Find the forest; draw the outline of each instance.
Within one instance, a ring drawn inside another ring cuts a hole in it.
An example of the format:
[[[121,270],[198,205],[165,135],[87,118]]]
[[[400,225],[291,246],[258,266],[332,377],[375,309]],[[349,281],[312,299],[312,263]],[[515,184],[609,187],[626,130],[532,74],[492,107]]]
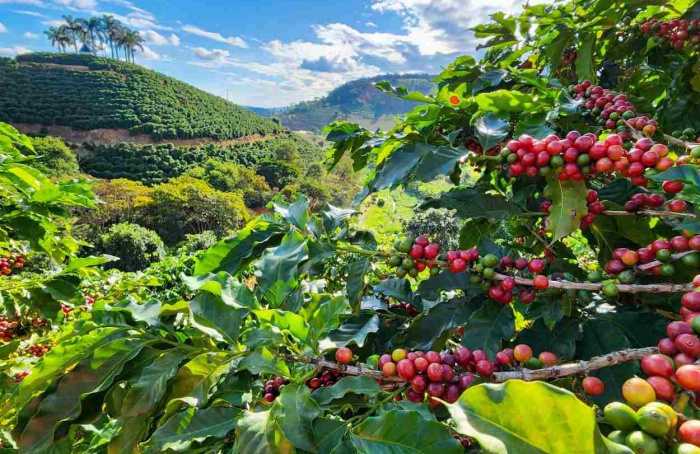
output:
[[[497,13],[473,29],[484,57],[460,56],[434,77],[435,90],[426,93],[381,80],[373,84],[380,95],[413,103],[389,130],[370,130],[350,121],[336,121],[323,129],[330,146],[321,160],[312,145],[285,135],[239,147],[152,145],[94,146],[88,159],[78,159],[60,139],[24,136],[9,124],[0,123],[0,390],[0,453],[275,453],[700,454],[700,254],[700,3],[687,0],[569,0],[526,6],[515,16]],[[10,72],[30,68],[13,60],[4,63]],[[387,228],[402,215],[400,229]]]

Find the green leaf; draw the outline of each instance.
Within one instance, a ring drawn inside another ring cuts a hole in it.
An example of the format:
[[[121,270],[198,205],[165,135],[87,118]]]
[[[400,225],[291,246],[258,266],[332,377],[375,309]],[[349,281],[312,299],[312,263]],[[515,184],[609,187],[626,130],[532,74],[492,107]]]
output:
[[[425,454],[460,454],[464,452],[460,443],[451,436],[445,425],[434,421],[424,419],[418,412],[391,411],[379,416],[369,418],[351,431],[351,442],[361,453],[386,454],[418,453]]]
[[[514,128],[513,137],[518,137],[524,134],[532,136],[533,138],[542,140],[549,135],[557,132],[549,126],[546,113],[541,113],[522,118],[518,121]]]
[[[262,325],[268,324],[278,329],[279,331],[289,333],[300,342],[307,343],[309,340],[309,326],[301,315],[291,312],[271,309],[255,311],[253,313],[258,319]]]
[[[553,201],[549,211],[549,215],[547,219],[549,223],[548,230],[553,234],[552,243],[557,241],[567,236],[577,230],[580,226],[581,220],[587,213],[586,199],[588,190],[584,182],[570,180],[563,182],[558,179],[555,173],[548,177],[548,183],[544,190],[544,196]]]
[[[376,192],[387,188],[394,187],[408,180],[409,176],[424,157],[435,148],[431,145],[420,143],[409,143],[398,148],[379,166],[373,179],[368,185],[369,192]]]
[[[307,210],[308,206],[308,200],[304,195],[300,193],[296,195],[296,199],[292,205],[278,197],[273,204],[275,211],[286,220],[300,229],[304,230],[308,221],[308,214]]]
[[[297,278],[299,268],[302,262],[308,258],[307,240],[299,233],[293,227],[283,239],[279,246],[267,249],[255,266],[255,275],[260,289],[271,303],[277,306],[298,286]]]
[[[332,235],[335,230],[342,225],[343,222],[352,216],[360,213],[356,210],[339,208],[329,204],[327,210],[322,213],[322,220],[324,229],[328,235]]]
[[[261,217],[251,222],[234,236],[223,240],[208,249],[195,265],[194,274],[199,275],[224,271],[234,275],[251,259],[268,247],[279,244],[286,231],[286,225]]]
[[[474,120],[474,135],[479,141],[484,151],[492,148],[507,137],[510,129],[509,118],[501,118],[493,113],[489,112],[487,114]]]
[[[19,450],[20,454],[36,454],[48,452],[54,441],[55,430],[61,422],[74,420],[80,415],[83,403],[92,398],[102,399],[99,393],[106,391],[122,370],[125,363],[134,357],[140,352],[144,345],[143,340],[119,338],[95,349],[91,358],[84,359],[69,373],[60,379],[55,390],[43,399],[39,405],[38,412],[29,420],[18,441]]]
[[[146,452],[159,453],[166,451],[179,452],[185,452],[191,447],[192,443],[201,443],[210,438],[222,439],[231,431],[235,429],[238,419],[242,413],[241,409],[226,407],[213,407],[206,409],[189,408],[182,412],[176,414],[154,432],[148,443]]]
[[[468,388],[456,403],[447,405],[457,432],[476,439],[482,451],[487,454],[556,454],[572,452],[572,446],[578,452],[592,453],[629,452],[608,450],[610,441],[606,441],[597,428],[594,410],[582,402],[572,393],[544,382],[525,382],[518,380],[510,380],[502,384],[483,384]],[[550,436],[541,436],[544,432]]]
[[[118,260],[118,258],[113,256],[105,255],[94,257],[94,256],[79,258],[72,258],[66,267],[61,271],[64,273],[70,273],[88,267],[92,267],[97,266]]]
[[[424,156],[420,163],[415,169],[411,180],[415,181],[430,182],[440,175],[450,175],[454,170],[456,165],[466,156],[470,153],[466,148],[462,147],[441,146],[434,149]]]
[[[502,305],[488,298],[484,303],[483,308],[476,311],[472,314],[465,327],[465,332],[462,341],[463,345],[473,350],[480,349],[484,351],[488,357],[495,357],[495,354],[502,349],[502,342],[511,338],[515,331],[515,317],[511,305]]]
[[[283,388],[274,405],[270,413],[270,417],[275,419],[284,434],[285,438],[298,448],[314,453],[318,452],[314,442],[313,433],[313,421],[323,413],[321,409],[318,405],[311,397],[309,388],[304,384],[298,385],[288,385]]]
[[[593,58],[594,48],[596,41],[596,37],[595,33],[589,33],[587,37],[583,39],[577,50],[577,55],[575,63],[576,74],[580,80],[588,79],[595,82],[595,71]]]
[[[334,296],[326,294],[312,294],[310,297],[312,302],[316,303],[311,308],[312,304],[308,304],[302,309],[301,314],[305,319],[309,325],[311,336],[314,340],[318,340],[322,335],[339,326],[339,317],[347,312],[349,307],[348,302],[343,296]]]
[[[202,404],[207,402],[211,389],[216,383],[220,377],[230,369],[231,365],[230,356],[224,353],[218,353],[208,352],[200,355],[191,360],[181,367],[174,379],[172,380],[170,396],[171,400],[186,397],[191,398],[191,402],[195,405]]]
[[[221,298],[226,305],[239,309],[244,308],[255,309],[258,305],[252,292],[248,287],[226,272],[221,271],[217,273],[210,273],[197,276],[188,276],[183,273],[181,276],[182,281],[190,290],[195,291],[209,292]]]
[[[500,114],[512,112],[522,112],[531,109],[534,105],[535,100],[528,94],[513,90],[499,90],[487,93],[480,93],[474,98],[482,112],[490,112],[496,114]]]
[[[240,328],[241,322],[247,311],[246,309],[238,309],[225,303],[223,299],[211,293],[203,293],[193,298],[189,305],[190,309],[190,320],[193,326],[214,339],[219,342],[225,341],[230,344],[235,344],[240,333]]]
[[[314,441],[319,453],[332,453],[335,448],[341,444],[348,430],[349,426],[346,422],[342,420],[319,417],[313,421],[313,431]]]
[[[575,358],[576,348],[576,342],[581,340],[582,334],[579,321],[572,318],[565,318],[551,329],[547,326],[542,318],[536,320],[534,324],[520,332],[517,338],[518,343],[529,345],[535,352],[549,351],[557,354],[560,358],[571,359]],[[530,318],[530,314],[528,309],[528,318]]]
[[[339,328],[329,333],[327,337],[320,342],[319,348],[323,350],[339,348],[354,343],[360,347],[363,346],[367,337],[371,333],[376,333],[379,329],[380,321],[378,316],[369,312],[364,312],[343,322]]]
[[[358,257],[350,262],[348,266],[348,274],[346,288],[346,292],[350,305],[355,312],[359,311],[361,305],[361,301],[364,295],[367,286],[364,275],[371,271],[372,265],[368,257]]]
[[[389,278],[383,280],[376,284],[373,288],[374,293],[397,299],[404,302],[411,302],[414,298],[411,288],[410,282],[404,278]]]
[[[433,350],[440,351],[444,347],[446,340],[456,327],[466,324],[474,312],[482,307],[483,298],[473,298],[457,297],[445,302],[439,303],[417,317],[412,321],[405,334],[405,347],[417,350]]]
[[[256,413],[246,412],[243,417],[239,419],[235,431],[235,442],[233,448],[235,453],[256,454],[292,454],[295,450],[293,445],[284,436],[283,432],[274,418],[270,418],[270,410]]]
[[[674,166],[658,174],[649,176],[651,180],[659,182],[670,181],[678,181],[692,185],[698,189],[700,186],[700,168],[696,165],[683,165],[681,166]]]
[[[267,349],[263,347],[257,349],[247,356],[241,359],[238,363],[238,369],[247,369],[253,374],[258,375],[263,373],[274,374],[284,376],[289,376],[290,372],[285,362],[279,359],[271,352]]]
[[[364,395],[368,397],[373,397],[380,393],[382,389],[374,379],[364,376],[347,376],[340,379],[335,385],[320,388],[312,394],[312,398],[321,406],[330,404],[333,400],[341,398],[350,393],[360,395]]]
[[[518,209],[505,198],[499,195],[486,194],[474,188],[457,188],[442,194],[439,199],[435,199],[429,198],[418,207],[422,210],[430,208],[443,208],[454,210],[459,217],[467,219],[472,218],[486,218],[493,222],[499,221],[517,214]]]
[[[155,359],[152,363],[144,368],[125,396],[122,405],[121,414],[125,417],[134,417],[139,416],[150,411],[155,404],[158,403],[165,393],[168,381],[177,373],[180,363],[186,356],[183,352],[173,351],[166,351]]]

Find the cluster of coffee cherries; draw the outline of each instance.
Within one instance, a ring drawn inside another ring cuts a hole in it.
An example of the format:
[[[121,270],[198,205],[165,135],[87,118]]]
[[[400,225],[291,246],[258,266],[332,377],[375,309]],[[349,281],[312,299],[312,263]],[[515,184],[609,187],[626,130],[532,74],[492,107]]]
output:
[[[490,377],[498,367],[498,364],[487,359],[486,354],[480,350],[471,351],[465,347],[459,347],[452,353],[446,352],[440,353],[433,351],[426,352],[418,351],[409,352],[404,349],[396,349],[390,354],[384,354],[379,358],[378,366],[385,377],[393,377],[398,376],[406,380],[410,384],[404,396],[411,402],[423,402],[427,396],[430,407],[438,407],[440,402],[432,398],[439,398],[451,403],[456,402],[461,394],[477,377],[473,372],[477,373],[483,377]]]
[[[9,342],[16,338],[20,337],[33,330],[43,329],[50,326],[50,322],[46,319],[38,317],[28,316],[22,316],[18,313],[14,313],[14,317],[4,316],[0,316],[0,341]]]
[[[49,344],[37,345],[31,345],[27,347],[19,352],[21,355],[32,356],[39,358],[43,357],[47,353],[51,350],[52,346]]]
[[[0,275],[9,275],[12,273],[13,269],[18,270],[24,266],[25,262],[25,258],[20,254],[12,254],[5,257],[0,257]]]
[[[597,215],[604,213],[606,211],[606,207],[602,203],[599,198],[597,191],[590,189],[587,194],[587,198],[586,198],[588,213],[581,219],[581,229],[583,230],[587,229],[590,225],[594,223]]]
[[[19,383],[23,381],[24,378],[30,374],[30,371],[26,370],[19,372],[14,374],[13,377],[15,383]]]
[[[622,395],[627,403],[613,402],[607,405],[604,410],[605,419],[615,430],[608,435],[608,439],[631,448],[634,452],[655,453],[666,452],[665,449],[671,441],[680,440],[680,444],[670,447],[674,453],[683,453],[687,454],[700,452],[700,421],[686,418],[678,413],[668,404],[676,402],[679,392],[694,393],[696,404],[700,401],[700,366],[695,363],[700,357],[700,320],[697,313],[689,312],[686,316],[686,321],[674,321],[669,323],[666,328],[667,337],[660,340],[658,344],[659,353],[647,355],[641,361],[641,367],[647,378],[634,377],[627,380],[622,387]],[[700,283],[700,275],[694,281]]]
[[[281,389],[289,383],[289,380],[283,377],[275,377],[274,379],[270,379],[265,382],[264,387],[264,393],[263,397],[264,401],[269,403],[273,402],[280,393]]]
[[[420,312],[413,306],[407,302],[391,301],[388,305],[388,309],[399,312],[404,312],[407,316],[412,317],[417,316]]]
[[[569,47],[563,51],[561,59],[562,59],[562,64],[565,66],[569,66],[573,65],[576,60],[577,56],[577,52],[575,48],[571,47]]]
[[[430,269],[430,276],[436,276],[440,271],[435,261],[440,253],[440,245],[432,243],[424,236],[418,236],[416,239],[408,238],[394,242],[392,253],[388,260],[388,264],[392,267],[396,268],[396,273],[397,277],[402,278],[408,276],[415,278],[426,269]]]
[[[514,259],[508,255],[500,258],[493,254],[488,254],[480,258],[477,248],[467,250],[449,251],[446,255],[446,259],[449,263],[449,271],[453,273],[459,273],[467,271],[471,274],[470,280],[472,284],[481,283],[484,290],[488,292],[491,298],[504,305],[512,302],[516,288],[515,278],[509,276],[502,279],[498,284],[492,285],[491,281],[495,276],[497,271],[506,272],[512,269],[519,271],[527,271],[534,275],[533,282],[534,289],[545,290],[549,287],[549,279],[541,274],[546,264],[542,259],[536,258],[531,259],[521,258]],[[518,290],[518,299],[525,304],[531,303],[535,297],[535,292],[530,286]]]
[[[698,20],[689,21],[685,20],[674,19],[670,21],[659,21],[655,19],[643,23],[638,27],[643,35],[652,37],[653,40],[661,45],[668,45],[679,52],[687,45],[691,49],[695,51],[700,50],[700,28]]]
[[[0,340],[5,342],[9,342],[18,336],[21,327],[19,320],[9,318],[5,316],[0,316]]]
[[[676,130],[671,133],[671,136],[681,140],[698,142],[699,136],[698,132],[693,128],[687,128],[683,130]]]
[[[636,250],[624,248],[619,248],[613,251],[612,259],[605,264],[604,269],[609,275],[616,276],[622,284],[631,284],[634,280],[636,275],[634,267],[639,264],[646,264],[656,260],[661,263],[649,269],[651,275],[672,276],[675,272],[675,266],[671,263],[674,259],[674,253],[689,252],[681,256],[679,260],[685,266],[696,268],[700,265],[700,253],[688,251],[700,251],[700,235],[693,235],[689,233],[687,236],[681,235],[674,237],[669,240],[657,239],[647,246]]]

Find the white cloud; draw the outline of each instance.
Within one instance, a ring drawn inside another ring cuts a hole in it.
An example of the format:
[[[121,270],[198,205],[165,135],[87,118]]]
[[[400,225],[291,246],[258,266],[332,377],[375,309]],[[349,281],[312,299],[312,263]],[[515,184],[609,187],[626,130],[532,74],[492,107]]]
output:
[[[204,60],[213,61],[223,61],[225,58],[230,56],[229,51],[220,49],[215,49],[209,50],[205,48],[201,47],[193,48],[194,54],[197,58]]]
[[[226,43],[232,46],[247,48],[248,46],[242,38],[238,37],[225,37],[219,33],[215,32],[207,31],[195,26],[189,25],[184,25],[182,28],[183,31],[187,33],[192,34],[209,39],[219,42]]]
[[[177,46],[180,44],[180,40],[178,36],[172,33],[169,37],[164,36],[157,32],[153,30],[148,30],[140,32],[141,36],[145,39],[146,43],[156,46],[161,46],[170,45]]]
[[[97,6],[97,0],[54,0],[55,3],[62,6],[72,9],[81,10],[91,10]]]
[[[8,31],[8,30],[4,24],[0,23],[0,33],[7,33]]]
[[[4,47],[0,48],[0,55],[7,56],[14,56],[19,54],[30,53],[31,51],[32,50],[24,46],[15,46],[13,47]]]
[[[41,22],[42,25],[52,26],[56,27],[60,27],[60,26],[65,24],[65,21],[59,20],[46,20]]]
[[[39,35],[28,31],[23,34],[23,36],[27,39],[36,39],[40,36]]]
[[[159,61],[170,61],[170,58],[164,55],[158,53],[154,51],[147,46],[143,46],[143,50],[136,51],[136,59],[152,60]]]
[[[25,10],[15,10],[14,13],[30,16],[35,17],[46,19],[50,18],[44,14],[38,12]],[[0,0],[0,3],[2,3],[2,0]]]
[[[403,19],[403,27],[406,32],[405,40],[417,48],[421,55],[428,56],[460,52],[467,53],[474,48],[476,40],[472,32],[466,29],[487,21],[490,14],[501,11],[511,14],[519,12],[526,0],[491,0],[487,2],[472,0],[442,0],[437,2],[432,0],[372,0],[371,9],[381,13],[392,12],[400,15]],[[531,0],[529,4],[542,3],[551,3],[551,0]]]
[[[365,26],[373,28],[376,28],[377,26],[377,24],[373,22],[370,21],[365,23]]]
[[[42,7],[46,6],[44,2],[40,0],[0,0],[0,4],[22,4],[38,6],[38,7]]]

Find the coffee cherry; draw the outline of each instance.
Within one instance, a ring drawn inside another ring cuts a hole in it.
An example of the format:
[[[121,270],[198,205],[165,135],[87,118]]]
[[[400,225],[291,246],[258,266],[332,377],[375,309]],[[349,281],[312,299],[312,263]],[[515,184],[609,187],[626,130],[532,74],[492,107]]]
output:
[[[346,347],[341,347],[336,351],[335,356],[336,361],[341,364],[348,364],[352,361],[353,355],[353,351]]]
[[[412,379],[416,373],[413,361],[407,359],[403,359],[398,362],[396,369],[399,376],[407,380]]]
[[[544,365],[549,366],[553,366],[557,364],[558,363],[558,359],[556,355],[554,353],[544,351],[546,352],[541,352],[538,358]]]
[[[652,354],[644,357],[641,362],[642,368],[647,375],[652,376],[659,376],[669,378],[674,375],[674,365],[670,359],[662,354]]]
[[[427,370],[427,374],[429,379],[434,382],[438,382],[442,381],[444,373],[444,369],[441,364],[436,362],[429,365]]]
[[[491,376],[495,370],[494,364],[487,360],[480,360],[476,365],[476,370],[478,374],[487,377]]]
[[[653,387],[644,380],[636,377],[626,380],[622,387],[622,393],[625,399],[632,405],[636,407],[641,407],[655,400],[656,396]]]
[[[670,339],[675,341],[676,337],[682,334],[692,334],[693,332],[692,328],[690,324],[682,321],[673,321],[666,326],[666,334]]]
[[[680,438],[683,442],[688,443],[700,447],[700,421],[696,420],[690,420],[685,422],[681,425],[679,429],[678,434]]]
[[[646,379],[647,383],[651,385],[654,390],[656,397],[669,402],[674,402],[676,395],[673,383],[667,378],[659,376],[651,376]]]
[[[599,395],[603,393],[605,389],[604,383],[596,377],[589,376],[584,379],[582,383],[585,392],[590,395]]]
[[[544,264],[542,260],[538,259],[531,259],[528,265],[528,270],[534,274],[536,274],[541,273],[544,268]]]
[[[671,201],[670,201],[668,205],[669,210],[673,212],[683,212],[687,210],[687,204],[686,202],[682,200],[675,199]]]
[[[684,183],[676,181],[666,181],[662,183],[662,188],[666,193],[671,194],[675,194],[683,190],[684,186]]]
[[[516,345],[513,350],[514,359],[522,363],[527,362],[532,356],[532,349],[528,345],[522,344]]]
[[[543,275],[538,275],[534,277],[533,281],[534,287],[538,289],[539,290],[546,290],[549,286],[549,281],[547,277]]]
[[[388,362],[382,367],[382,371],[385,376],[390,377],[395,376],[397,372],[397,369],[396,364],[392,362]]]

